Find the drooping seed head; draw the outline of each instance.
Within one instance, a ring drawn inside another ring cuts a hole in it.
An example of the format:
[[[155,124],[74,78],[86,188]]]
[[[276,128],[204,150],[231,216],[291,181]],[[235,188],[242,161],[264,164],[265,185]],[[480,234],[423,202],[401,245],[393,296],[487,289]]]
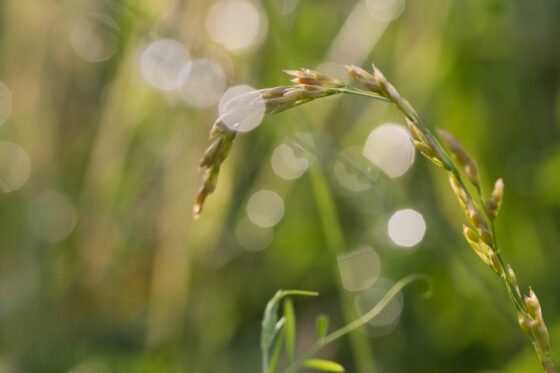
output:
[[[480,238],[483,242],[492,247],[493,247],[494,243],[493,237],[491,233],[486,227],[483,227],[478,229],[478,232],[480,236]]]
[[[540,303],[536,295],[532,289],[530,287],[530,291],[529,296],[526,296],[524,300],[526,308],[528,313],[533,319],[537,319],[542,318],[542,313]]]
[[[518,322],[522,331],[529,335],[531,334],[531,331],[529,326],[529,322],[527,317],[524,313],[520,312],[518,312]]]
[[[477,167],[473,159],[469,156],[460,143],[457,139],[448,132],[442,129],[438,129],[438,133],[442,139],[451,152],[455,160],[463,170],[463,171],[469,180],[472,184],[478,187],[480,182],[479,179]]]
[[[492,194],[488,200],[486,206],[486,211],[489,218],[493,220],[497,217],[502,204],[504,189],[504,184],[501,178],[496,181],[493,189]]]
[[[402,106],[403,101],[404,101],[396,89],[385,77],[382,72],[373,65],[372,64],[373,74],[373,79],[376,85],[379,86],[383,96],[387,97],[399,106]]]
[[[492,257],[493,252],[490,247],[480,240],[478,235],[475,230],[469,227],[464,225],[463,228],[463,233],[465,238],[475,253],[484,263],[493,268],[494,268],[494,261]]]
[[[468,198],[467,193],[463,186],[461,185],[453,172],[448,172],[450,184],[454,193],[458,199],[460,204],[463,209],[465,209],[468,202]]]
[[[477,244],[479,240],[479,237],[475,230],[465,225],[463,225],[463,233],[465,237],[469,244]]]
[[[367,88],[370,91],[375,93],[382,94],[382,91],[375,81],[373,75],[368,72],[360,67],[353,65],[344,65],[350,77]]]
[[[533,326],[532,325],[533,331],[533,332],[542,351],[548,351],[550,346],[550,339],[547,327],[543,320],[541,319],[540,321]]]
[[[306,85],[314,85],[319,86],[325,88],[336,88],[344,86],[340,80],[331,77],[325,74],[309,69],[305,69],[293,70],[284,70],[285,73],[294,77],[291,81],[297,84]]]
[[[517,280],[517,278],[513,270],[509,264],[507,265],[507,269],[509,280],[509,281],[514,289],[519,298],[521,295],[519,287]]]
[[[483,217],[479,210],[475,207],[473,203],[472,202],[467,204],[466,211],[466,215],[469,222],[476,227],[480,229],[484,229],[482,228],[488,229]]]
[[[426,143],[427,139],[425,135],[421,129],[412,121],[407,117],[405,117],[406,122],[410,133],[413,139],[422,142]]]
[[[423,141],[412,138],[412,142],[416,149],[424,156],[434,164],[439,167],[444,167],[443,162],[440,156],[434,147],[428,142]]]
[[[498,257],[496,253],[492,250],[489,251],[489,255],[491,262],[491,266],[496,273],[501,277],[503,275],[504,271],[503,266]]]

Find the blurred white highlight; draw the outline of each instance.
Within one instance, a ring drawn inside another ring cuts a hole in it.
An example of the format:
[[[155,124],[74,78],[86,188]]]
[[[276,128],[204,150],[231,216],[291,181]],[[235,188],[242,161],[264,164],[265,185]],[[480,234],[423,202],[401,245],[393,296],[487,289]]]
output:
[[[222,0],[214,4],[207,15],[206,26],[210,38],[222,45],[227,49],[235,52],[255,48],[265,38],[267,31],[267,20],[264,12],[258,4],[250,1],[242,0]]]
[[[247,206],[247,214],[252,223],[260,227],[265,228],[272,227],[279,223],[283,217],[284,213],[284,201],[277,193],[269,190],[261,190],[254,193],[249,199]]]
[[[397,245],[403,247],[413,247],[423,240],[426,230],[426,224],[422,215],[418,212],[412,209],[403,209],[394,213],[389,220],[388,225],[388,234],[392,241]]]
[[[22,187],[29,177],[31,169],[31,161],[27,153],[19,145],[8,142],[0,141],[0,191],[7,193],[15,191]]]
[[[366,247],[341,255],[337,256],[338,267],[342,282],[343,287],[349,291],[359,291],[364,290],[372,286],[379,276],[380,270],[380,260],[378,254],[371,248]]]
[[[375,128],[370,134],[363,149],[363,155],[391,178],[395,178],[401,176],[406,173],[413,163],[415,155],[415,149],[412,143],[409,132],[402,126],[397,124],[388,123]]]
[[[226,78],[222,67],[216,62],[206,59],[193,60],[191,64],[185,65],[180,75],[180,93],[187,104],[197,107],[207,107],[218,102],[224,92],[226,83]]]
[[[116,52],[118,48],[118,38],[117,34],[120,30],[117,24],[112,18],[105,14],[99,13],[91,13],[87,16],[80,19],[75,23],[70,32],[70,43],[76,54],[86,61],[93,63],[103,62],[111,58]]]
[[[143,52],[141,57],[140,64],[141,73],[146,82],[154,88],[164,91],[170,91],[176,89],[180,85],[181,81],[186,81],[190,73],[190,55],[187,48],[178,41],[170,39],[161,39],[153,42],[146,47]]]
[[[295,149],[286,143],[283,143],[274,149],[271,159],[271,164],[274,171],[278,176],[286,180],[293,180],[302,176],[308,168],[310,164],[309,160],[304,155],[298,156]]]
[[[31,227],[33,233],[48,242],[53,243],[59,242],[65,239],[73,230],[76,224],[77,218],[76,208],[70,199],[65,195],[55,191],[45,191],[33,200],[29,209],[28,217]]]
[[[231,130],[241,132],[247,132],[257,127],[263,120],[266,110],[266,105],[259,92],[250,86],[244,85],[240,85],[229,88],[224,94],[220,100],[219,107],[220,120]]]

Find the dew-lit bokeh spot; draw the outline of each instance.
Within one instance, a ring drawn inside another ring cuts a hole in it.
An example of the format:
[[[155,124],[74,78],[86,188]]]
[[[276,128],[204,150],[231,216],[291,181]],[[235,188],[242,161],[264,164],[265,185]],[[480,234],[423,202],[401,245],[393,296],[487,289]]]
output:
[[[12,92],[4,83],[0,81],[0,126],[9,118],[12,112],[13,101],[12,100]]]
[[[191,64],[186,64],[180,74],[180,92],[185,102],[189,105],[197,107],[207,107],[218,102],[224,92],[226,83],[226,78],[222,67],[217,63],[208,59],[193,60]]]
[[[372,286],[379,276],[381,267],[379,257],[373,249],[368,247],[364,247],[338,256],[337,259],[338,267],[344,289],[351,291],[359,291],[364,290]]]
[[[188,49],[181,43],[172,39],[162,39],[153,42],[146,47],[142,53],[140,63],[141,74],[148,84],[157,89],[164,91],[171,91],[179,87],[181,81],[185,81],[188,79],[190,62],[190,55]]]
[[[367,190],[371,188],[371,171],[370,167],[366,167],[365,163],[370,164],[363,156],[361,153],[362,149],[358,146],[351,146],[341,152],[337,160],[334,165],[333,171],[336,178],[340,185],[353,192],[358,192]]]
[[[397,124],[387,123],[375,128],[369,135],[363,149],[363,155],[391,178],[395,178],[404,175],[409,169],[414,162],[415,154],[415,149],[411,141],[409,132],[402,126]]]
[[[73,49],[77,55],[86,61],[93,63],[105,61],[111,58],[118,51],[118,37],[120,30],[118,25],[113,18],[105,14],[99,13],[90,13],[88,16],[78,19],[70,31],[70,42]]]
[[[336,178],[340,185],[347,189],[351,191],[356,192],[364,191],[370,188],[369,184],[364,182],[357,174],[357,171],[347,164],[340,160],[336,160],[333,170]]]
[[[6,193],[15,191],[22,187],[29,177],[31,169],[31,161],[28,155],[23,148],[16,144],[4,141],[0,141],[0,191]]]
[[[284,214],[284,201],[276,192],[268,190],[259,190],[250,197],[247,206],[247,214],[252,223],[260,227],[266,228],[274,226],[280,222]]]
[[[250,219],[245,217],[240,219],[236,227],[236,237],[240,245],[247,250],[256,252],[265,249],[271,242],[274,236],[273,227],[263,227],[255,225]]]
[[[422,241],[426,231],[426,224],[422,214],[412,209],[403,209],[394,213],[389,220],[387,229],[390,239],[397,245],[403,247],[413,247]]]
[[[278,176],[286,180],[293,180],[302,176],[308,168],[310,164],[309,160],[302,154],[297,155],[297,150],[293,147],[284,142],[274,149],[271,159],[271,164],[274,171]]]
[[[263,40],[267,32],[267,20],[264,12],[257,3],[244,0],[223,0],[215,3],[209,12],[206,21],[206,28],[211,39],[220,44],[230,51],[240,51],[254,48]]]
[[[229,88],[224,94],[220,100],[219,107],[219,113],[222,121],[230,130],[240,132],[248,132],[259,126],[263,119],[266,111],[265,103],[258,91],[251,87],[246,85],[240,85]]]
[[[398,323],[403,307],[403,294],[399,292],[386,306],[380,313],[370,320],[364,329],[366,333],[372,336],[380,336],[388,334],[395,328]],[[383,278],[378,278],[373,286],[357,294],[355,300],[355,307],[360,317],[369,311],[378,304],[381,299],[386,295],[390,288],[394,285],[393,281]]]
[[[397,18],[401,15],[405,8],[405,0],[366,0],[366,2],[370,15],[377,20],[383,22],[390,22]]]
[[[65,195],[56,191],[46,191],[34,198],[29,209],[28,217],[32,231],[36,236],[48,242],[55,243],[64,240],[73,230],[77,221],[77,214],[76,209],[72,201]]]

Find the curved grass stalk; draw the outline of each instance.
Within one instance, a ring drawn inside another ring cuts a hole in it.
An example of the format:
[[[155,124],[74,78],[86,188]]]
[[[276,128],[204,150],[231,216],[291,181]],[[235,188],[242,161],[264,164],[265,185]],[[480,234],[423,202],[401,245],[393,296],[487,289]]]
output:
[[[413,144],[419,152],[437,166],[447,171],[452,189],[466,215],[467,224],[463,226],[463,233],[466,240],[480,259],[498,275],[504,283],[508,294],[516,310],[520,327],[530,340],[537,356],[545,372],[554,373],[556,369],[549,353],[549,337],[547,328],[543,318],[540,303],[533,290],[529,288],[529,295],[522,295],[513,270],[503,257],[498,247],[494,226],[502,202],[504,185],[501,179],[497,180],[490,197],[486,199],[482,191],[476,164],[454,137],[445,131],[438,132],[448,150],[442,146],[436,137],[422,121],[412,106],[398,92],[374,65],[372,74],[356,66],[346,66],[348,74],[365,89],[361,89],[343,83],[324,74],[309,69],[289,70],[285,72],[293,77],[293,85],[276,87],[260,90],[259,94],[264,101],[267,113],[277,113],[317,99],[337,94],[349,94],[363,96],[391,103],[404,115],[409,129]],[[236,133],[227,129],[220,117],[214,124],[210,133],[210,144],[203,157],[200,164],[203,171],[203,181],[193,209],[195,218],[199,216],[206,198],[215,188],[220,167],[230,151]],[[475,190],[476,200],[467,185],[471,185]]]
[[[314,355],[325,346],[355,330],[366,324],[381,312],[396,295],[404,288],[414,282],[419,281],[425,281],[430,287],[426,293],[427,297],[431,292],[431,277],[423,274],[413,274],[405,277],[392,286],[379,302],[371,309],[359,318],[339,329],[327,335],[320,339],[314,344],[300,357],[285,370],[284,373],[292,373],[302,366],[305,361]]]

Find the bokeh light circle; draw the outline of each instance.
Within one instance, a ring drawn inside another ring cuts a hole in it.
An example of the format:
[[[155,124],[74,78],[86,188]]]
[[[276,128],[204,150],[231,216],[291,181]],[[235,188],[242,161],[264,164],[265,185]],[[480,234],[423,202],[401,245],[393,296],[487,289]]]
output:
[[[369,135],[363,149],[363,155],[391,178],[395,178],[404,175],[409,169],[414,162],[415,154],[415,149],[411,141],[410,134],[403,126],[391,123],[387,123],[375,128]]]
[[[349,291],[360,291],[369,288],[377,279],[380,273],[380,260],[378,254],[371,248],[365,247],[338,256],[337,259],[338,267],[343,287]]]
[[[276,192],[268,190],[259,190],[250,197],[247,206],[247,214],[252,223],[260,227],[265,228],[274,226],[280,222],[284,214],[284,201]]]
[[[274,171],[278,176],[286,180],[293,180],[302,176],[306,172],[311,162],[303,156],[299,157],[296,153],[295,149],[286,143],[282,143],[273,151],[271,159],[271,164]]]
[[[206,28],[211,39],[220,44],[230,51],[241,51],[254,48],[263,40],[267,32],[267,20],[263,11],[257,3],[245,0],[223,0],[215,3],[210,10],[207,16],[206,23]]]
[[[118,49],[118,33],[120,30],[116,22],[110,16],[100,13],[90,13],[89,16],[78,19],[71,29],[69,37],[71,45],[76,54],[86,61],[93,63],[103,62],[114,56]]]
[[[59,242],[65,239],[73,230],[77,221],[77,212],[75,207],[71,200],[64,194],[52,190],[41,193],[33,200],[30,207],[28,215],[32,231],[37,236],[51,243]]]
[[[240,85],[229,88],[224,94],[220,100],[219,107],[220,118],[226,127],[233,131],[242,132],[248,132],[259,126],[263,119],[266,111],[266,105],[259,92],[250,86],[244,85]]]
[[[153,42],[146,47],[143,52],[141,57],[140,64],[141,73],[146,82],[151,86],[162,91],[170,91],[178,88],[180,83],[188,78],[190,62],[190,55],[188,49],[181,43],[172,39],[162,39]]]
[[[0,141],[0,191],[7,193],[20,189],[29,177],[31,170],[31,161],[25,150],[18,145],[10,142]]]
[[[426,231],[426,224],[422,214],[412,209],[404,209],[396,212],[392,215],[388,222],[388,234],[392,241],[397,245],[403,247],[413,247],[422,241]]]
[[[192,106],[199,107],[207,107],[217,102],[224,92],[226,83],[226,78],[222,67],[217,63],[208,59],[198,59],[189,64],[185,65],[180,75],[180,85],[179,89],[182,96],[186,103]]]

